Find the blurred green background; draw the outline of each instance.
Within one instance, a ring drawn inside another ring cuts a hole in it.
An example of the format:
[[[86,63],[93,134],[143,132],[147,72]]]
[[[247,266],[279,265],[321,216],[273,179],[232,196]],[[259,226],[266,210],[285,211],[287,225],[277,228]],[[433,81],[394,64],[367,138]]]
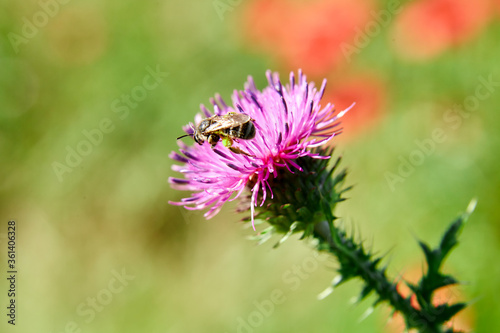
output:
[[[337,212],[349,228],[352,224],[375,251],[388,254],[391,277],[420,271],[423,261],[415,238],[425,239],[434,245],[449,222],[475,197],[479,203],[456,249],[447,262],[447,269],[466,283],[450,291],[454,298],[475,302],[460,318],[460,326],[475,332],[500,332],[498,299],[500,272],[499,176],[500,34],[498,2],[487,0],[475,2],[433,0],[405,2],[325,0],[303,1],[222,0],[218,1],[132,1],[28,0],[20,2],[0,0],[0,173],[1,332],[399,332],[385,304],[361,321],[371,302],[352,305],[361,285],[356,281],[343,286],[323,301],[315,300],[335,276],[333,259],[317,260],[312,249],[295,237],[275,250],[271,241],[259,247],[245,238],[254,232],[241,224],[230,203],[211,221],[205,221],[202,212],[190,212],[167,203],[189,195],[172,190],[166,180],[174,174],[168,154],[177,147],[176,138],[198,111],[217,92],[227,99],[252,74],[259,88],[265,87],[265,69],[279,71],[286,82],[289,71],[300,68],[319,85],[325,76],[330,82],[325,98],[342,108],[356,101],[357,105],[345,118],[344,134],[338,139],[336,152],[350,172],[348,183],[355,186]],[[7,221],[14,218],[18,226],[18,307],[16,327],[7,324],[6,241]],[[435,129],[443,130],[439,142],[432,139]],[[279,304],[268,305],[279,294]]]

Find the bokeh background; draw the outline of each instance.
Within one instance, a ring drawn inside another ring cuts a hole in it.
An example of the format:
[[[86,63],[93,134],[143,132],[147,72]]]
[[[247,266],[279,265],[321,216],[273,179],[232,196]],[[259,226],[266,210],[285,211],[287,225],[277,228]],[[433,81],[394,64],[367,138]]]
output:
[[[240,89],[249,74],[261,89],[265,86],[265,69],[277,70],[286,81],[289,72],[302,68],[310,80],[320,84],[323,77],[329,80],[324,102],[334,102],[339,110],[356,101],[356,106],[344,119],[344,132],[336,142],[336,154],[343,154],[343,165],[349,169],[348,185],[355,185],[337,212],[349,229],[352,225],[375,251],[386,253],[390,277],[417,278],[422,270],[423,259],[415,239],[422,238],[434,245],[449,222],[461,212],[472,198],[478,198],[477,208],[462,234],[460,246],[450,256],[445,268],[466,283],[442,293],[441,301],[468,300],[474,303],[456,319],[456,326],[474,332],[500,332],[499,197],[500,64],[500,1],[426,0],[402,1],[364,0],[270,0],[162,1],[0,0],[0,174],[1,332],[356,332],[401,332],[400,323],[383,304],[361,321],[374,298],[353,305],[361,284],[346,283],[322,302],[315,298],[334,278],[335,261],[316,258],[311,247],[293,237],[275,250],[272,241],[260,246],[246,238],[254,233],[243,225],[229,203],[217,217],[205,222],[202,212],[190,212],[167,203],[189,195],[171,190],[166,180],[174,174],[168,154],[174,149],[182,128],[217,91],[227,100],[234,89]],[[10,218],[18,223],[18,311],[16,327],[6,324],[6,230]],[[278,292],[280,303],[268,305]]]

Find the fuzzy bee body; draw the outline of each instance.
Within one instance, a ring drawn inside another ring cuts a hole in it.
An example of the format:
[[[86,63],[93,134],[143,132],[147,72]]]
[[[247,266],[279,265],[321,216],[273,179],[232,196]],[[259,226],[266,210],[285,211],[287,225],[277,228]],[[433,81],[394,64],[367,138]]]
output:
[[[228,114],[220,116],[216,115],[205,119],[194,129],[193,138],[200,146],[207,140],[211,145],[213,149],[222,138],[223,144],[232,151],[239,154],[243,154],[249,156],[253,156],[236,147],[231,146],[236,139],[248,140],[253,139],[256,132],[252,117],[242,113],[230,112]]]
[[[247,140],[255,137],[255,127],[252,120],[249,116],[244,114],[231,113],[224,116],[215,116],[211,118],[212,124],[203,132],[210,133],[219,133],[224,136],[229,136],[234,138]]]

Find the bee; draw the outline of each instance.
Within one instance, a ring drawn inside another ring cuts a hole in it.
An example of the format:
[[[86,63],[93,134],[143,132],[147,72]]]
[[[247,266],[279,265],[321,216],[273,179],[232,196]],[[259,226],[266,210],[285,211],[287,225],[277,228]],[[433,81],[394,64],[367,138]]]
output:
[[[193,136],[194,141],[200,145],[202,145],[206,140],[214,148],[221,138],[223,145],[235,153],[242,154],[252,157],[255,157],[249,154],[237,147],[232,146],[233,142],[239,139],[246,140],[254,139],[256,131],[255,126],[251,117],[243,113],[229,112],[228,114],[220,116],[216,115],[202,120],[196,128],[193,127],[194,133],[181,136],[178,139],[188,136]]]

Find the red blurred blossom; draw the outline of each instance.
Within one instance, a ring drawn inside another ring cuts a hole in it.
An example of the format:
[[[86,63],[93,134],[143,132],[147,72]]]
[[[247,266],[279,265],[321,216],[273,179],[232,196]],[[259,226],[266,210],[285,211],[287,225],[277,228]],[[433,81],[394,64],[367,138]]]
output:
[[[380,78],[373,74],[363,73],[364,74],[350,75],[330,84],[327,88],[324,97],[325,101],[334,101],[340,111],[352,104],[352,101],[356,101],[356,106],[342,122],[343,135],[336,140],[348,140],[356,135],[360,132],[373,127],[383,118],[386,106],[387,94],[385,84]]]
[[[252,45],[256,45],[273,56],[275,60],[288,69],[300,68],[314,76],[321,76],[325,73],[345,63],[346,59],[341,47],[342,43],[352,43],[359,30],[364,27],[368,21],[373,19],[370,15],[370,10],[375,8],[371,0],[352,1],[348,0],[318,0],[303,2],[296,2],[288,0],[256,0],[249,4],[243,18],[243,28]]]
[[[491,0],[478,0],[474,1],[464,0],[422,0],[408,3],[396,18],[391,38],[397,51],[406,58],[413,59],[428,59],[438,55],[450,48],[468,42],[479,34],[489,21],[491,17]]]
[[[453,317],[451,321],[447,323],[447,327],[453,327],[455,331],[459,331],[470,332],[474,325],[474,317],[472,309],[469,305]],[[441,304],[463,302],[464,298],[457,286],[448,286],[437,290],[433,298],[433,304],[437,305]],[[405,326],[403,317],[397,313],[393,317],[387,324],[390,332],[399,333],[405,332]],[[422,275],[422,267],[416,264],[411,270],[403,274],[402,278],[411,283],[416,284]],[[403,296],[407,297],[411,292],[409,288],[402,279],[397,285],[398,290]],[[412,306],[417,309],[421,309],[415,296],[413,295],[411,299]]]
[[[494,3],[497,13],[497,19],[499,15],[500,17],[500,0],[492,0]]]

